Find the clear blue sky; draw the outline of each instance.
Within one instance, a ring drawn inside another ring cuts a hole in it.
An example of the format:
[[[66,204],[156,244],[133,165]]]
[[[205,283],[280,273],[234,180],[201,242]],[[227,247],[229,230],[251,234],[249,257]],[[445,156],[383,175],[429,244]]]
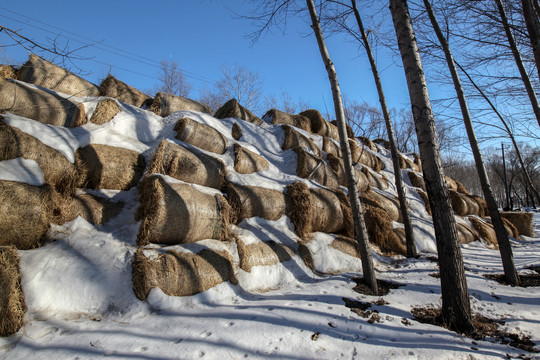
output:
[[[89,2],[69,1],[17,0],[0,3],[0,24],[18,30],[28,37],[41,41],[54,38],[59,34],[71,38],[69,45],[72,50],[82,45],[77,39],[89,43],[90,39],[103,42],[79,52],[80,56],[93,58],[91,60],[75,62],[79,67],[92,73],[83,77],[97,84],[110,72],[119,79],[139,89],[151,89],[158,82],[160,60],[176,61],[185,72],[193,86],[191,97],[197,98],[199,89],[212,86],[211,82],[220,79],[219,65],[237,63],[259,73],[264,82],[264,95],[279,95],[284,88],[295,100],[300,99],[324,113],[325,104],[332,112],[332,100],[328,79],[306,16],[289,19],[285,35],[278,29],[264,35],[254,46],[245,35],[256,29],[249,21],[235,18],[230,10],[243,14],[249,12],[249,2],[241,0],[223,1],[219,0],[143,1],[107,1],[97,0]],[[368,102],[377,107],[377,97],[367,60],[362,49],[338,36],[327,38],[329,50],[337,69],[342,91],[348,98]],[[378,59],[382,75],[390,107],[408,107],[408,95],[402,69],[394,66],[390,55],[379,49]],[[6,57],[21,63],[27,60],[27,51],[18,47],[1,48],[0,57]],[[125,51],[145,58],[140,62],[113,54],[99,48],[118,53]],[[5,35],[0,32],[0,44],[7,43]],[[59,37],[60,44],[66,40]]]

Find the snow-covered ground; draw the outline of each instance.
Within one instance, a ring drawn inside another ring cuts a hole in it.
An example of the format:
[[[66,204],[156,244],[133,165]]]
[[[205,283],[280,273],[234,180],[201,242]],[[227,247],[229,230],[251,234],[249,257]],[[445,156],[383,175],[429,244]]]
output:
[[[264,358],[293,359],[485,359],[537,355],[490,340],[473,340],[442,328],[416,322],[410,312],[413,307],[441,307],[439,279],[428,275],[438,271],[436,263],[425,258],[435,254],[435,242],[430,220],[419,197],[411,189],[408,193],[418,249],[425,255],[418,259],[388,258],[374,254],[378,278],[403,285],[382,297],[387,304],[370,306],[380,314],[380,321],[371,323],[346,308],[344,298],[371,303],[381,298],[358,294],[353,289],[355,283],[352,278],[361,274],[360,260],[341,253],[338,257],[326,244],[333,239],[326,234],[316,233],[310,247],[315,254],[314,265],[317,270],[336,274],[322,276],[309,270],[298,255],[278,265],[254,267],[250,273],[237,269],[239,286],[226,282],[195,296],[171,298],[158,289],[152,289],[147,302],[138,301],[133,292],[131,281],[131,262],[137,248],[136,241],[139,224],[133,218],[138,205],[137,192],[135,188],[128,191],[91,191],[95,195],[126,203],[122,212],[105,225],[94,226],[80,217],[63,225],[52,225],[49,235],[54,240],[37,249],[20,251],[23,288],[28,308],[23,328],[16,335],[0,339],[0,359],[85,359],[98,357],[148,359],[260,359]],[[235,119],[217,120],[210,116],[193,112],[177,113],[163,119],[146,111],[122,104],[122,111],[109,123],[99,126],[89,124],[77,129],[61,129],[43,125],[13,116],[8,116],[8,123],[26,132],[54,138],[50,143],[72,160],[75,148],[91,143],[113,144],[141,152],[149,161],[153,150],[162,138],[174,139],[172,128],[176,120],[185,116],[217,128],[233,143],[230,130]],[[531,337],[533,342],[540,345],[540,289],[504,286],[481,275],[503,273],[499,252],[477,242],[462,246],[473,313],[504,321],[503,330]],[[236,176],[235,182],[280,189],[295,179],[294,152],[281,150],[282,129],[266,124],[259,126],[236,120],[243,129],[242,145],[266,157],[270,163],[269,169],[259,174]],[[235,230],[246,243],[262,235],[267,239],[286,244],[295,243],[294,229],[288,218],[284,216],[276,221],[253,218],[242,221]],[[532,273],[527,267],[540,265],[540,214],[535,213],[535,237],[512,241],[516,266],[521,274]],[[43,183],[43,175],[34,161],[0,162],[0,176],[34,184]],[[391,162],[386,151],[381,148],[379,153],[386,165],[385,174],[391,183],[388,193],[394,192]],[[223,155],[217,155],[231,169],[233,158],[230,150]],[[211,239],[191,246],[216,246]],[[95,107],[95,102],[88,102],[89,112]]]

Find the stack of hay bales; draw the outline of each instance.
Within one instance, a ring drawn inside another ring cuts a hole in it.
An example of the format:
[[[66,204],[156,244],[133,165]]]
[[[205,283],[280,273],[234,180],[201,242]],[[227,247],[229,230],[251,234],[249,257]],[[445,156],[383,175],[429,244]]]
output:
[[[339,189],[339,183],[338,176],[334,170],[323,160],[307,152],[302,147],[297,147],[293,149],[297,155],[297,166],[296,171],[297,175],[303,178],[315,181],[317,183],[335,190]]]
[[[17,75],[17,79],[25,82],[34,84],[41,87],[52,90],[72,96],[79,97],[95,97],[99,96],[99,88],[95,85],[52,63],[43,59],[36,55],[32,54],[29,59],[20,69]]]
[[[109,74],[101,83],[99,87],[99,96],[111,97],[121,101],[125,103],[140,107],[152,101],[151,97],[136,89],[128,85],[117,79],[113,76]]]
[[[244,174],[250,174],[256,172],[261,172],[266,170],[269,168],[269,164],[267,160],[262,156],[251,151],[245,148],[238,144],[234,144],[233,150],[235,158],[234,161],[234,170],[239,173]]]
[[[215,113],[214,117],[219,119],[230,118],[234,118],[243,120],[257,125],[262,125],[263,121],[249,110],[238,103],[237,99],[231,99],[226,103],[219,109]]]
[[[345,124],[346,128],[347,137],[350,139],[355,139],[355,134],[351,126],[347,123]],[[338,127],[338,125],[337,120],[332,120],[330,123],[335,126]]]
[[[23,292],[21,285],[21,275],[19,267],[20,260],[16,249],[12,246],[0,246],[0,333],[0,337],[5,337],[13,335],[22,327],[24,315],[27,309]]]
[[[337,127],[333,124],[329,123],[326,119],[323,118],[319,111],[315,110],[307,110],[300,113],[299,115],[308,118],[310,122],[310,132],[319,135],[328,137],[338,141],[340,140],[338,131]]]
[[[196,111],[208,114],[210,114],[210,109],[205,105],[193,100],[184,97],[166,93],[158,92],[155,96],[149,108],[149,110],[160,116],[165,117],[177,111],[183,111],[187,110]]]
[[[224,154],[228,147],[227,138],[217,130],[207,125],[198,122],[189,118],[181,118],[176,124],[174,128],[177,134],[176,137],[177,139],[190,144],[204,150],[219,154]]]
[[[293,148],[299,147],[303,148],[311,152],[319,158],[321,157],[321,151],[313,141],[313,140],[306,136],[295,130],[290,126],[286,125],[282,125],[285,133],[284,141],[282,145],[282,150],[295,149]]]
[[[283,125],[287,125],[296,127],[306,131],[311,132],[311,125],[310,121],[307,117],[300,115],[292,115],[281,111],[276,109],[272,109],[263,115],[262,119],[269,122],[274,125],[280,124]]]

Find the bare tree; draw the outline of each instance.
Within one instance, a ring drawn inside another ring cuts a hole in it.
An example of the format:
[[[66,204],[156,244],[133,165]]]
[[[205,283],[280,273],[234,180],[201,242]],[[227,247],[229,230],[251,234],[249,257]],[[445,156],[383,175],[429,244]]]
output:
[[[188,97],[192,88],[192,86],[187,80],[183,72],[179,69],[176,60],[170,63],[166,60],[162,60],[160,66],[160,73],[159,77],[160,85],[156,87],[156,91],[165,93],[184,97]]]
[[[540,80],[540,23],[538,18],[538,14],[536,13],[534,8],[533,1],[538,5],[537,0],[522,0],[523,16],[525,20],[529,37],[530,40],[538,74]]]
[[[260,101],[262,94],[263,81],[258,73],[250,70],[245,66],[237,64],[231,66],[227,65],[221,65],[220,70],[224,76],[216,82],[216,94],[222,103],[234,98],[241,104],[253,112],[260,112]]]

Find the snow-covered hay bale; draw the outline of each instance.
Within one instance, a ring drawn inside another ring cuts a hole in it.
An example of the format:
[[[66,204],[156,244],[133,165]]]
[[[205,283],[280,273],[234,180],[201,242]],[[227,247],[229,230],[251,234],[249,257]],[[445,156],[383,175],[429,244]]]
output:
[[[373,140],[373,142],[382,146],[386,149],[389,150],[391,149],[390,143],[389,141],[385,139],[380,138],[378,139]]]
[[[514,225],[513,223],[512,223],[507,219],[503,217],[501,217],[501,218],[506,229],[509,235],[517,239],[518,237],[519,239],[520,234],[518,230]]]
[[[5,79],[15,79],[16,77],[16,71],[14,67],[10,65],[8,65],[0,64],[0,78]]]
[[[402,217],[400,209],[399,200],[396,198],[390,198],[389,196],[383,195],[375,191],[371,191],[366,193],[361,193],[360,197],[363,203],[368,206],[381,208],[387,213],[391,220],[395,221],[402,222]]]
[[[331,242],[330,246],[335,249],[345,254],[355,257],[360,258],[361,256],[360,249],[357,240],[353,238],[344,236],[338,236]]]
[[[356,138],[360,141],[361,141],[364,146],[375,152],[379,151],[378,150],[375,144],[369,138],[362,136],[360,136]]]
[[[359,163],[369,167],[375,171],[380,172],[384,168],[384,164],[381,159],[380,159],[375,155],[371,153],[366,149],[359,145],[355,140],[349,139],[349,143],[351,151],[352,160],[355,164]]]
[[[312,222],[311,215],[313,211],[313,206],[309,189],[305,183],[299,181],[288,185],[286,190],[290,205],[290,209],[288,215],[295,228],[297,234],[301,239],[306,240],[308,239],[309,235],[312,231]],[[305,254],[302,254],[307,250],[300,247],[299,250],[303,258]],[[304,259],[307,265],[306,259]]]
[[[478,218],[473,216],[467,217],[467,218],[471,223],[474,229],[478,232],[479,236],[483,238],[488,244],[494,246],[498,246],[498,243],[495,231],[492,225],[484,220]]]
[[[74,194],[78,179],[77,171],[74,165],[62,154],[58,151],[44,144],[36,138],[20,130],[5,123],[0,116],[0,161],[14,159],[19,157],[36,161],[40,167],[44,175],[45,182],[53,187],[59,192],[65,195]]]
[[[0,107],[3,111],[38,121],[45,124],[69,127],[76,127],[85,124],[87,121],[83,105],[42,90],[30,87],[13,81],[0,78]]]
[[[355,137],[354,131],[353,130],[351,126],[347,123],[345,124],[346,128],[347,137],[350,139],[354,139]],[[332,120],[330,123],[338,128],[338,124],[337,120]]]
[[[232,137],[236,140],[239,140],[242,136],[242,130],[240,126],[235,122],[232,127],[231,133]]]
[[[79,187],[94,189],[103,189],[128,190],[139,183],[146,166],[145,160],[143,156],[137,152],[132,150],[100,144],[91,144],[76,150],[75,156],[75,165],[79,174]]]
[[[37,247],[49,228],[54,202],[53,192],[49,186],[42,186],[38,187],[18,182],[0,180],[0,246],[13,245],[19,249],[23,250]]]
[[[224,185],[226,176],[226,168],[222,161],[204,153],[195,151],[167,140],[162,140],[156,150],[153,158],[148,168],[148,174],[157,173],[167,175],[182,181],[219,189]]]
[[[374,206],[366,206],[364,217],[365,222],[370,241],[375,244],[385,253],[394,253],[404,255],[407,253],[406,247],[398,235],[393,231],[392,220],[384,209]]]
[[[383,175],[381,174],[376,173],[372,170],[371,170],[367,167],[363,166],[365,167],[362,167],[361,171],[367,179],[371,187],[378,188],[376,189],[384,190],[388,189],[389,185],[388,179]]]
[[[228,238],[231,210],[224,196],[204,193],[185,183],[168,182],[162,177],[158,175],[151,175],[142,180],[139,190],[139,199],[141,204],[136,213],[136,221],[142,220],[140,227],[137,241],[140,246],[150,243],[171,245],[194,242],[204,239],[224,240]]]
[[[238,103],[237,99],[232,99],[227,102],[220,108],[215,113],[214,117],[219,119],[232,118],[240,119],[260,126],[263,122],[262,120],[249,110]]]
[[[490,216],[489,211],[487,204],[487,203],[482,197],[474,195],[470,195],[470,196],[477,204],[479,208],[479,216],[483,217]]]
[[[111,98],[105,98],[99,102],[90,119],[90,122],[95,123],[93,124],[101,125],[108,122],[114,118],[120,111],[120,109],[115,99]]]
[[[457,186],[457,192],[467,195],[471,195],[470,194],[463,184],[457,180],[454,180]]]
[[[276,109],[272,109],[263,115],[263,120],[270,121],[274,125],[280,124],[283,125],[288,125],[296,127],[302,129],[306,131],[311,132],[311,125],[310,121],[307,117],[300,115],[292,115],[281,111]]]
[[[422,172],[422,162],[420,157],[419,154],[415,153],[412,154],[414,158],[413,162],[415,166],[415,167],[413,170],[416,172]]]
[[[426,192],[422,191],[421,189],[417,189],[417,191],[421,198],[424,203],[427,213],[431,216],[432,214],[430,205],[429,198]]]
[[[533,218],[533,212],[501,212],[501,216],[506,219],[510,221],[516,228],[520,235],[522,235],[530,237],[534,237]]]
[[[291,127],[286,125],[282,125],[285,133],[284,141],[282,145],[282,150],[293,149],[297,147],[301,147],[311,152],[315,155],[320,158],[321,156],[321,151],[313,141],[313,140],[305,136]]]
[[[264,157],[249,150],[243,147],[238,144],[234,144],[234,170],[239,173],[244,174],[250,174],[256,172],[266,171],[269,167],[269,163]]]
[[[233,223],[237,223],[244,219],[254,217],[260,217],[269,220],[277,220],[287,213],[287,209],[288,203],[285,194],[278,190],[252,186],[247,186],[230,183],[226,187],[227,198],[232,209],[232,215],[231,219]]]
[[[310,128],[312,133],[324,136],[326,136],[339,141],[339,135],[338,130],[336,126],[330,123],[325,119],[322,116],[319,111],[310,109],[302,112],[299,115],[306,117],[310,120]]]
[[[59,201],[59,205],[54,214],[53,223],[62,224],[73,220],[80,216],[93,225],[99,225],[107,223],[111,219],[119,214],[123,208],[124,204],[123,202],[113,202],[103,198],[89,194],[81,194],[71,197],[65,198]]]
[[[24,315],[27,309],[23,291],[21,284],[21,275],[19,267],[20,259],[16,249],[11,246],[0,246],[0,337],[6,337],[14,334],[22,327]]]
[[[455,191],[449,190],[451,202],[452,207],[456,215],[461,216],[473,215],[484,216],[484,210],[480,208],[478,204],[472,196],[464,194]]]
[[[426,191],[425,183],[423,177],[413,171],[408,171],[407,173],[409,177],[410,181],[413,186],[421,189],[424,191]]]
[[[188,143],[201,149],[219,154],[224,154],[227,149],[227,140],[224,135],[214,128],[191,119],[187,118],[181,118],[175,125],[174,129],[176,132],[176,139]]]
[[[132,281],[135,294],[140,300],[146,300],[151,289],[159,288],[166,294],[170,296],[190,296],[205,291],[226,281],[230,281],[235,285],[237,282],[233,270],[231,257],[228,252],[208,249],[203,249],[197,252],[177,251],[171,250],[163,253],[158,250],[145,250],[141,248],[135,254],[132,264]]]
[[[302,147],[297,147],[293,149],[297,155],[297,165],[296,172],[298,176],[314,181],[324,186],[334,189],[339,189],[339,183],[338,176],[336,173],[325,161],[307,152]]]
[[[206,106],[198,102],[184,97],[166,93],[158,92],[155,96],[149,108],[149,110],[160,116],[165,117],[177,111],[186,111],[186,110],[202,112],[202,113],[211,114],[210,109]]]
[[[324,136],[323,139],[323,151],[334,156],[335,157],[340,158],[341,156],[341,151],[339,143],[337,143],[326,136]]]
[[[18,71],[17,79],[29,83],[69,95],[79,97],[84,97],[89,96],[94,97],[99,96],[99,90],[97,86],[65,69],[45,60],[34,54],[31,54],[29,59]]]
[[[458,186],[455,180],[447,176],[445,176],[446,184],[447,182],[447,187],[449,190],[456,191],[458,190]]]
[[[412,160],[411,160],[406,156],[400,153],[398,153],[400,168],[403,169],[410,169],[414,171],[416,171],[417,166],[414,164]]]
[[[328,154],[327,159],[329,163],[331,168],[335,171],[338,177],[338,183],[343,186],[347,186],[347,179],[344,166],[343,160],[331,154]],[[358,191],[363,192],[370,191],[371,187],[370,183],[365,173],[358,169],[359,168],[354,167],[355,174],[357,181],[357,185]]]
[[[477,231],[464,223],[459,222],[455,225],[457,225],[458,239],[459,240],[461,244],[466,244],[479,240],[479,235]]]
[[[153,100],[151,97],[136,89],[117,79],[113,76],[109,74],[101,83],[99,87],[99,95],[102,96],[111,97],[121,101],[125,103],[140,107],[146,102]]]
[[[300,225],[300,228],[311,229],[310,232],[343,233],[350,236],[354,230],[350,206],[346,195],[339,190],[335,191],[322,188],[309,189],[311,205],[307,208],[312,210],[308,217],[300,220],[307,223],[307,225]]]
[[[253,266],[264,266],[275,265],[282,262],[290,260],[295,255],[295,251],[286,245],[271,240],[269,241],[262,241],[252,244],[246,245],[241,239],[237,239],[237,247],[238,251],[240,268],[250,273]]]

